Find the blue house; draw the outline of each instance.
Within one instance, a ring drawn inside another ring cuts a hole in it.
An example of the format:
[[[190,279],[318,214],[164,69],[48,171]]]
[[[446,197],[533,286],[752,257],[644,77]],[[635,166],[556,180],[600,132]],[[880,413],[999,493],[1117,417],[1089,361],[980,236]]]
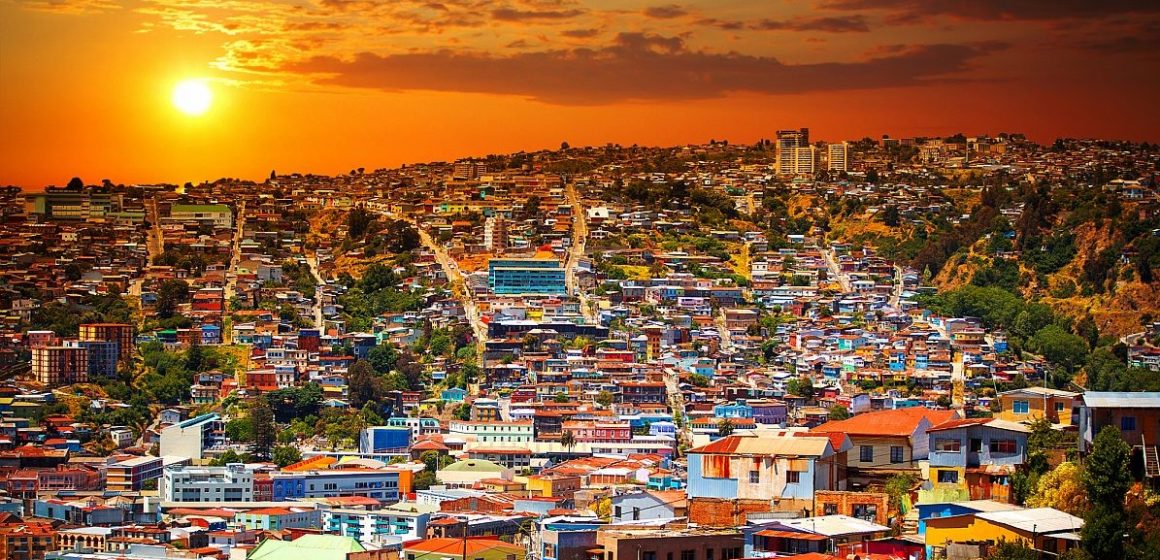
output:
[[[845,488],[845,468],[835,460],[836,453],[828,437],[795,437],[787,434],[761,437],[732,435],[688,451],[688,493],[690,522],[708,524],[742,524],[746,515],[734,506],[734,519],[718,519],[720,508],[713,506],[702,508],[697,506],[702,502],[716,504],[743,500],[747,503],[768,502],[771,511],[796,512],[814,509],[814,490],[840,490]]]
[[[441,391],[441,399],[445,401],[454,403],[463,402],[467,394],[466,389],[456,387],[455,387]]]
[[[920,501],[948,501],[984,499],[1007,501],[1011,500],[1010,478],[1025,461],[1027,441],[1030,429],[1023,424],[991,418],[973,418],[952,420],[928,429],[931,488],[920,492]]]
[[[749,406],[743,401],[739,400],[737,403],[716,405],[713,409],[713,415],[718,418],[753,418],[753,408]]]

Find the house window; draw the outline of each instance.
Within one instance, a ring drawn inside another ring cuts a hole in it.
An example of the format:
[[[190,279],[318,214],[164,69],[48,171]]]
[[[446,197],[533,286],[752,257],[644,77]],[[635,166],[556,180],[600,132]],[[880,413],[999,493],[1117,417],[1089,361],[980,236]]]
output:
[[[1121,431],[1136,431],[1136,421],[1135,417],[1131,416],[1125,416],[1121,418]]]
[[[656,560],[656,551],[644,551],[641,555],[641,560]]]
[[[1029,401],[1025,400],[1015,400],[1013,403],[1013,412],[1016,414],[1029,414]]]
[[[786,479],[787,483],[798,483],[800,480],[800,471],[786,471]]]
[[[827,504],[823,504],[823,515],[836,515],[838,512],[837,508],[837,504],[829,503],[825,503]]]
[[[935,450],[941,452],[959,452],[961,449],[961,442],[959,439],[945,438],[939,438],[935,440]]]
[[[615,506],[614,511],[614,517],[618,518],[618,519],[622,517],[622,510],[621,506]]]
[[[890,459],[891,463],[900,463],[904,462],[904,446],[891,446],[890,451]]]
[[[680,556],[680,560],[695,560],[695,550],[682,550]]]
[[[714,560],[714,550],[710,548],[707,548],[705,552],[705,556],[706,560]]]
[[[953,470],[939,470],[937,479],[939,483],[946,483],[953,484],[958,482],[958,472]]]
[[[997,440],[991,440],[990,445],[990,452],[993,454],[1014,454],[1016,451],[1016,444],[1015,440],[1009,439],[1001,439]]]
[[[640,515],[641,509],[638,507],[634,507],[633,510],[633,520],[638,520],[640,519]]]
[[[873,446],[862,445],[860,448],[860,462],[873,462]]]
[[[755,470],[749,472],[749,483],[756,484],[760,482],[760,472]]]
[[[877,517],[877,509],[876,505],[870,504],[855,504],[852,511],[853,515],[851,516],[870,522],[875,522]]]
[[[1064,403],[1062,402],[1056,402],[1055,405],[1055,409],[1057,413],[1062,412],[1064,411],[1065,407]]]

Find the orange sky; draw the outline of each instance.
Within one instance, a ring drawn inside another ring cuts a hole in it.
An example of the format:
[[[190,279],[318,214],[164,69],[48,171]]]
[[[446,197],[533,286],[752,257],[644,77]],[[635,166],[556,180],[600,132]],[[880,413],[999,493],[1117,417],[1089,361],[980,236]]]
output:
[[[80,176],[89,182],[196,182],[226,176],[262,178],[271,170],[328,173],[499,152],[612,142],[662,145],[722,139],[748,143],[781,128],[809,126],[814,138],[835,140],[889,134],[896,136],[1023,132],[1042,142],[1058,136],[1091,136],[1160,141],[1160,112],[1154,101],[1160,62],[1154,39],[1160,28],[1160,3],[1140,0],[1094,2],[910,0],[691,1],[682,3],[546,0],[302,0],[260,3],[253,0],[20,0],[0,7],[0,183],[36,188]],[[196,118],[182,114],[169,101],[174,84],[191,77],[208,79],[216,97],[210,111]]]

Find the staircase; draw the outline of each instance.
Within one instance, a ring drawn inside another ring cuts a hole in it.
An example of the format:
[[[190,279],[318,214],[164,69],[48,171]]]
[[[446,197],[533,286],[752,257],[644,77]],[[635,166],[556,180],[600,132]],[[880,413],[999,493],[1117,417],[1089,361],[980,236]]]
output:
[[[1146,478],[1160,477],[1160,455],[1156,446],[1148,446],[1142,435],[1142,444],[1144,464],[1144,473]]]
[[[913,507],[904,517],[902,522],[901,531],[902,534],[917,534],[918,530],[919,515],[917,507]]]

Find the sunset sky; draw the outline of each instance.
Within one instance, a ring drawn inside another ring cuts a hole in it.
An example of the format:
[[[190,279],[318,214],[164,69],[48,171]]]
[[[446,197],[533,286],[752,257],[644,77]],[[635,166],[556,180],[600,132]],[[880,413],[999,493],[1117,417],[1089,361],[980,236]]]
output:
[[[326,173],[503,152],[607,143],[665,145],[723,139],[749,143],[782,128],[809,126],[815,139],[1023,132],[1042,142],[1062,135],[1160,141],[1160,48],[1160,0],[840,0],[659,2],[539,0],[296,0],[272,3],[249,0],[4,0],[0,10],[0,183],[37,188],[79,175],[88,182],[193,182],[226,176],[260,179],[272,170]],[[188,80],[203,80],[214,96],[202,115],[184,114],[173,102],[174,88]]]

